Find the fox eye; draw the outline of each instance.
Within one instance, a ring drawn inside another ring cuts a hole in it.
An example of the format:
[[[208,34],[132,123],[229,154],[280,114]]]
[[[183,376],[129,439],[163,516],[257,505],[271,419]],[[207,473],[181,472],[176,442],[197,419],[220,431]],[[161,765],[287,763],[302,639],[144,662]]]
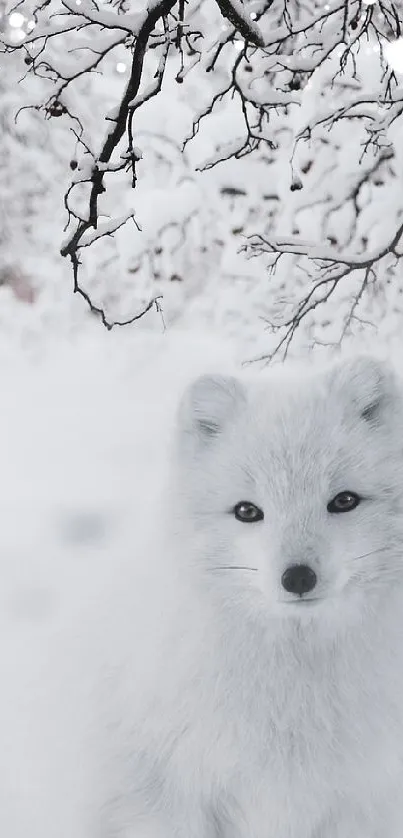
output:
[[[237,520],[244,522],[251,523],[259,521],[263,519],[264,517],[263,511],[253,503],[246,501],[241,501],[234,507],[233,512]]]
[[[328,512],[333,513],[341,513],[348,512],[354,509],[359,505],[361,498],[356,493],[348,491],[344,491],[339,493],[328,503],[327,508]]]

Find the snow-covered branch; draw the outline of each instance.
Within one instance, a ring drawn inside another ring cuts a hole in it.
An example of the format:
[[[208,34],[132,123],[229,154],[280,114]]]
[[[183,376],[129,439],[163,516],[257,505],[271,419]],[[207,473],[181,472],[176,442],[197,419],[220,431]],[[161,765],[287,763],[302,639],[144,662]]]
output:
[[[270,354],[262,356],[259,360],[269,360],[281,351],[286,356],[292,340],[303,321],[319,307],[328,303],[341,282],[351,278],[359,278],[359,289],[352,297],[351,306],[344,324],[341,337],[343,337],[349,326],[364,292],[370,282],[376,280],[376,270],[382,260],[393,257],[396,264],[403,256],[402,240],[403,236],[403,223],[401,223],[388,240],[364,255],[351,252],[336,252],[331,248],[299,240],[293,237],[282,240],[268,240],[258,235],[251,238],[246,248],[255,255],[257,251],[274,254],[273,266],[277,265],[280,258],[286,254],[290,254],[305,257],[309,264],[310,283],[305,292],[295,306],[291,316],[284,318],[280,323],[270,324],[274,330],[281,330],[281,337]]]
[[[109,328],[114,324],[101,305],[93,305],[79,278],[80,260],[103,239],[109,239],[131,219],[137,236],[141,237],[142,207],[136,205],[136,216],[124,188],[137,188],[150,161],[139,140],[154,100],[164,102],[164,91],[176,86],[178,104],[185,101],[192,117],[179,123],[176,140],[183,151],[193,141],[207,140],[193,167],[203,172],[252,154],[262,167],[282,165],[283,179],[294,194],[293,204],[284,208],[275,183],[277,207],[270,219],[268,236],[265,221],[247,246],[252,255],[270,254],[275,260],[285,253],[321,268],[314,276],[305,301],[309,311],[326,300],[330,288],[354,270],[364,272],[366,284],[384,258],[397,255],[400,236],[395,245],[376,245],[385,238],[378,229],[370,256],[363,257],[370,232],[380,226],[371,207],[375,184],[393,180],[396,127],[403,118],[403,96],[396,75],[386,60],[387,46],[402,35],[402,7],[392,0],[363,4],[361,0],[228,0],[151,0],[135,10],[126,0],[43,0],[22,0],[32,25],[19,42],[3,37],[5,60],[19,53],[25,74],[38,83],[39,96],[31,105],[49,120],[64,119],[76,140],[74,157],[66,150],[66,165],[72,172],[64,197],[67,215],[66,236],[60,252],[72,261],[75,292],[82,295]],[[120,88],[113,101],[98,99],[98,107],[92,109],[87,89],[109,74],[111,66],[123,68]],[[345,177],[339,169],[340,133],[347,125],[361,154],[354,171],[344,159]],[[304,237],[294,233],[319,206],[323,245],[309,245]],[[348,232],[343,236],[333,230],[342,209],[349,212]],[[185,207],[178,228],[197,213],[193,207]],[[363,56],[371,50],[371,73],[363,72]],[[293,326],[293,334],[307,311],[303,305]],[[160,229],[170,229],[165,217]],[[243,224],[239,227],[250,235],[251,229]],[[327,187],[334,174],[333,188]],[[270,182],[267,195],[274,193]]]
[[[232,24],[234,28],[246,41],[259,47],[264,47],[265,43],[264,38],[260,30],[259,25],[255,23],[245,5],[239,0],[217,0],[217,3],[223,16]]]

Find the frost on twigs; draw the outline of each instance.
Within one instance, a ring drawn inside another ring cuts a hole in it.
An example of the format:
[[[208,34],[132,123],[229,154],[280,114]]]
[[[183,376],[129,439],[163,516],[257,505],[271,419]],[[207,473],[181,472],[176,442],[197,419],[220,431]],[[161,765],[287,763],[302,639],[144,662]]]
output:
[[[351,251],[335,251],[334,248],[318,245],[292,237],[287,239],[267,240],[260,236],[252,237],[246,246],[250,251],[270,254],[271,268],[275,267],[281,258],[288,254],[302,258],[301,268],[308,264],[309,283],[305,285],[301,297],[293,304],[288,306],[285,316],[281,315],[277,323],[270,323],[273,329],[281,332],[280,337],[271,354],[266,358],[269,360],[280,351],[285,357],[296,332],[306,318],[314,313],[317,308],[325,305],[345,280],[355,280],[341,332],[335,342],[340,343],[354,321],[360,319],[358,311],[362,298],[369,285],[377,280],[377,272],[396,264],[403,256],[403,222],[399,227],[391,233],[387,239],[375,249],[364,254]]]
[[[394,284],[395,298],[389,294],[394,313],[398,293],[402,295],[401,260],[403,255],[402,194],[398,184],[402,163],[403,89],[402,85],[403,51],[400,66],[386,60],[389,43],[402,43],[403,7],[398,3],[362,5],[329,3],[322,5],[322,15],[332,16],[344,34],[336,49],[327,51],[324,39],[320,64],[306,85],[300,114],[293,124],[293,138],[289,145],[292,176],[290,186],[293,196],[279,215],[276,227],[262,235],[259,231],[249,237],[244,249],[248,256],[263,257],[269,269],[268,287],[278,299],[284,291],[285,273],[287,289],[282,305],[272,305],[274,316],[265,320],[277,339],[261,360],[269,360],[278,353],[284,358],[297,334],[310,335],[309,345],[334,345],[363,328],[371,328],[371,301]]]
[[[274,261],[284,253],[311,273],[302,308],[297,308],[293,330],[285,319],[283,347],[309,311],[325,303],[338,283],[354,272],[364,276],[363,292],[378,275],[378,265],[388,256],[399,259],[398,245],[382,253],[399,227],[399,196],[389,202],[389,230],[374,198],[385,193],[401,168],[401,153],[395,141],[403,112],[402,83],[386,60],[385,45],[402,37],[402,5],[394,1],[363,5],[361,0],[215,0],[127,0],[18,0],[13,11],[22,10],[28,23],[18,42],[4,36],[5,61],[17,52],[21,58],[21,75],[36,82],[33,107],[56,127],[69,126],[74,148],[66,146],[65,168],[69,184],[64,197],[67,224],[61,253],[72,261],[75,291],[81,294],[106,326],[138,318],[111,319],[82,286],[80,265],[102,240],[109,240],[128,223],[138,258],[129,273],[134,284],[150,262],[153,280],[159,281],[161,272],[156,263],[169,265],[169,280],[177,284],[198,270],[204,278],[210,269],[225,268],[226,244],[215,220],[220,211],[206,211],[206,192],[198,179],[199,198],[177,206],[166,197],[173,219],[167,217],[161,193],[166,186],[169,143],[179,150],[175,164],[177,176],[171,195],[175,197],[184,181],[196,184],[195,169],[212,178],[221,202],[221,214],[231,186],[244,215],[225,232],[227,237],[254,236],[248,239],[248,254]],[[247,171],[246,157],[253,158],[257,165],[254,183],[221,180],[217,172]],[[148,218],[143,186],[158,160],[152,191],[159,197]],[[195,265],[184,259],[180,271],[171,256],[185,247],[193,230]],[[358,255],[350,271],[339,257],[344,251]],[[314,231],[320,252],[305,244]],[[369,242],[376,257],[364,263]],[[164,155],[155,153],[157,142],[165,146]],[[154,243],[150,241],[150,223],[154,222]],[[150,295],[149,311],[159,295]],[[131,193],[135,187],[135,215]],[[112,79],[107,92],[102,83]]]

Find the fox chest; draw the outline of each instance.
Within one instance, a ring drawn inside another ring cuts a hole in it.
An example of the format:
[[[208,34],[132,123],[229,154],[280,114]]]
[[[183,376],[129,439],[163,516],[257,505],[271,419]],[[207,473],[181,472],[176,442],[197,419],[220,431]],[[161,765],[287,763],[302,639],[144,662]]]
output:
[[[365,808],[368,795],[373,799],[387,797],[387,785],[403,774],[401,718],[385,706],[386,715],[369,713],[365,705],[352,694],[349,704],[336,697],[323,699],[307,690],[296,689],[284,706],[250,700],[248,715],[246,706],[219,708],[204,704],[177,740],[169,761],[169,787],[180,790],[179,797],[184,801],[194,801],[194,806],[210,812],[220,838],[310,838],[313,832],[337,807],[340,799],[347,800],[352,809]]]

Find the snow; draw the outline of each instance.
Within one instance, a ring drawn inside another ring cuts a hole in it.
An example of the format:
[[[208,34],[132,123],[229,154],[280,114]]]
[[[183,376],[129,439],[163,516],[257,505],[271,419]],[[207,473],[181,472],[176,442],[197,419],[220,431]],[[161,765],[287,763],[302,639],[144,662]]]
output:
[[[136,166],[137,184],[133,194],[129,176],[122,169],[128,147],[122,142],[105,168],[106,192],[99,197],[99,214],[107,232],[134,210],[141,234],[130,223],[105,240],[89,230],[80,270],[82,284],[116,321],[141,308],[157,294],[162,294],[166,326],[218,323],[225,334],[237,335],[244,351],[273,343],[265,324],[278,309],[277,298],[297,299],[305,281],[304,270],[315,275],[315,263],[301,255],[297,244],[284,269],[279,262],[273,275],[267,272],[274,260],[256,250],[252,261],[239,251],[252,235],[261,234],[273,243],[291,239],[316,243],[308,254],[345,252],[348,256],[379,252],[399,223],[401,207],[396,173],[401,165],[401,90],[382,68],[383,51],[375,37],[357,39],[359,29],[350,29],[342,46],[343,3],[310,4],[296,14],[292,6],[292,37],[280,1],[270,5],[270,14],[261,14],[263,3],[234,4],[234,9],[247,25],[257,24],[268,46],[263,52],[252,46],[237,50],[244,42],[224,20],[215,0],[206,0],[190,12],[190,28],[203,33],[203,51],[184,56],[184,68],[171,42],[161,93],[145,102],[156,81],[155,72],[164,55],[162,40],[146,55],[144,77],[139,89],[133,139],[143,154]],[[32,40],[38,32],[50,34],[43,58],[71,78],[100,59],[99,50],[108,52],[94,71],[61,91],[62,100],[77,119],[71,124],[67,117],[41,122],[42,114],[24,111],[18,121],[29,135],[36,115],[47,135],[19,147],[25,171],[22,177],[10,147],[12,165],[29,198],[18,198],[9,185],[3,190],[7,231],[10,242],[7,264],[14,274],[26,273],[40,300],[37,320],[27,312],[18,315],[35,334],[45,308],[47,321],[63,320],[63,329],[81,328],[86,320],[83,301],[66,299],[65,289],[72,287],[69,266],[57,261],[65,216],[61,199],[61,185],[76,184],[68,199],[77,216],[88,219],[89,180],[94,160],[111,132],[127,79],[115,71],[118,64],[129,66],[131,57],[125,47],[127,14],[116,14],[111,5],[72,4],[73,14],[61,15],[56,0],[50,20],[46,6],[26,43],[34,57]],[[19,87],[19,100],[38,102],[56,92],[49,79],[34,79],[30,65],[25,87]],[[318,314],[304,332],[305,347],[313,346],[313,331],[336,318],[342,329],[342,306],[329,304],[329,311]],[[383,306],[399,306],[399,276],[394,287],[383,288],[377,326],[383,331],[392,322],[383,316]],[[12,84],[14,68],[2,75],[2,100],[14,105],[17,85]],[[36,217],[44,215],[47,224],[21,226],[25,205],[31,201]],[[245,112],[253,129],[256,151],[244,158],[246,135]],[[376,149],[394,154],[371,173]],[[364,321],[366,304],[372,312],[372,285],[359,307]],[[351,54],[341,75],[338,54],[349,47]],[[96,17],[105,13],[113,29],[104,29]],[[149,316],[146,329],[161,327],[161,320]],[[382,10],[376,10],[377,26],[386,31]],[[297,90],[290,84],[296,67],[301,73]],[[196,136],[181,150],[203,113]],[[235,89],[231,87],[234,62],[239,59]],[[38,150],[49,147],[46,166],[41,161]],[[138,25],[145,10],[132,7]],[[303,188],[289,192],[297,176]],[[70,241],[75,221],[63,237]],[[223,48],[211,71],[213,60],[221,44]],[[19,288],[22,282],[13,278],[10,287]],[[19,331],[7,321],[5,331]],[[264,108],[264,119],[258,120],[259,107]],[[379,276],[391,268],[379,265]],[[32,187],[33,172],[41,183]],[[98,52],[88,49],[96,39]],[[223,156],[232,154],[234,158],[222,163]],[[71,171],[70,159],[79,165]],[[212,97],[217,99],[210,115]]]
[[[82,790],[88,789],[85,754],[76,754],[75,745],[82,724],[90,731],[92,720],[73,706],[68,708],[67,727],[61,728],[55,716],[54,692],[59,693],[60,669],[67,675],[72,659],[62,662],[66,642],[70,650],[77,630],[77,642],[84,646],[88,638],[79,635],[74,614],[90,611],[107,594],[111,579],[139,544],[140,509],[152,501],[164,473],[176,405],[187,380],[200,372],[230,362],[231,350],[223,341],[214,342],[201,335],[158,336],[110,334],[99,330],[91,337],[82,337],[73,345],[56,339],[45,359],[39,360],[22,352],[0,365],[2,408],[0,415],[0,439],[2,524],[0,534],[0,655],[2,678],[0,701],[0,831],[12,838],[54,838],[56,832],[60,838],[85,838],[85,811],[80,810]],[[69,700],[80,704],[87,675],[69,693]],[[50,677],[49,662],[54,654],[54,677]],[[61,693],[60,719],[66,710]],[[51,750],[53,764],[46,763]]]
[[[243,38],[225,45],[214,72],[205,72],[218,46],[232,34],[213,2],[198,3],[190,27],[205,33],[206,53],[186,58],[183,85],[176,81],[181,66],[172,46],[161,93],[136,111],[134,135],[138,183],[133,193],[122,165],[126,152],[123,142],[110,163],[102,165],[108,192],[99,198],[100,226],[84,234],[80,280],[96,304],[104,306],[110,320],[125,319],[161,293],[162,314],[154,309],[133,327],[106,332],[72,288],[71,266],[58,256],[65,217],[62,196],[70,182],[79,183],[72,206],[83,219],[89,215],[81,181],[91,177],[97,153],[116,116],[126,80],[116,69],[129,66],[131,55],[122,42],[141,25],[148,4],[131,4],[134,13],[115,15],[110,4],[63,1],[75,15],[56,14],[47,25],[43,17],[25,41],[33,57],[36,35],[49,36],[45,57],[70,79],[98,58],[87,48],[96,37],[97,49],[108,53],[101,67],[63,93],[63,100],[77,117],[75,137],[66,118],[46,120],[36,111],[23,112],[15,128],[14,111],[28,100],[37,103],[54,93],[50,80],[29,75],[25,87],[16,83],[22,72],[13,55],[1,56],[0,87],[2,134],[0,264],[0,449],[2,500],[0,609],[2,678],[0,701],[0,832],[10,838],[28,838],[28,831],[5,829],[7,805],[23,784],[34,800],[47,796],[49,823],[43,832],[31,821],[29,838],[53,838],[61,817],[56,796],[53,802],[41,763],[43,724],[29,725],[28,706],[37,674],[46,663],[46,639],[72,618],[74,601],[93,603],[115,571],[115,564],[138,539],[136,512],[151,502],[165,469],[177,401],[187,380],[198,372],[260,358],[265,362],[282,335],[281,327],[321,275],[318,260],[329,266],[334,257],[360,265],[381,255],[401,224],[403,152],[400,90],[392,87],[394,106],[383,105],[387,91],[374,45],[353,52],[357,75],[348,63],[342,76],[336,74],[341,36],[339,2],[302,6],[292,28],[300,40],[291,43],[282,3],[273,4],[273,18],[253,19],[264,4],[231,1],[235,11],[268,47],[263,54],[250,47],[237,75],[238,90],[256,105],[271,105],[258,135],[273,141],[274,149],[263,143],[254,155],[214,165],[223,155],[237,153],[245,141],[245,126],[239,93],[225,95],[201,123],[196,137],[182,150],[183,139],[192,134],[192,124],[230,84],[232,62],[244,48]],[[355,344],[368,349],[385,345],[391,355],[401,356],[402,277],[394,256],[385,256],[378,265],[377,282],[370,285],[343,341],[347,349]],[[355,272],[339,285],[327,307],[318,305],[296,332],[290,355],[333,354],[337,349],[363,275]],[[159,49],[145,59],[146,74],[134,104],[138,105],[153,89]],[[382,47],[391,68],[400,72],[401,39]],[[290,89],[291,70],[312,74],[298,92]],[[265,248],[238,252],[259,233],[270,244]],[[60,824],[59,838],[82,838],[69,824]],[[303,32],[316,16],[318,26],[311,41]],[[92,29],[68,34],[69,28],[83,25],[90,18]],[[368,123],[376,135],[364,155]],[[274,272],[268,270],[279,252],[283,252]],[[25,742],[33,735],[34,743],[30,757]],[[289,192],[297,177],[304,188]],[[74,226],[63,234],[70,241]]]
[[[396,40],[385,44],[384,45],[385,54],[389,65],[396,73],[401,74],[403,73],[403,37]]]
[[[25,17],[21,13],[15,12],[10,15],[9,20],[9,25],[12,27],[21,28],[23,25],[25,21]]]
[[[99,10],[88,0],[81,0],[80,5],[80,15],[82,15],[82,24],[86,21],[90,21],[106,27],[112,27],[123,30],[131,34],[136,35],[141,28],[147,15],[147,11],[131,14],[119,15],[115,12],[111,12],[103,8]],[[77,12],[77,2],[66,0],[62,0],[63,6],[74,14]]]
[[[234,14],[238,20],[243,22],[246,31],[249,31],[253,36],[255,44],[264,45],[264,40],[259,25],[252,19],[248,6],[246,9],[244,4],[239,0],[230,0],[225,8],[230,8],[232,12],[231,17],[228,13],[228,16],[231,20],[232,23]]]

